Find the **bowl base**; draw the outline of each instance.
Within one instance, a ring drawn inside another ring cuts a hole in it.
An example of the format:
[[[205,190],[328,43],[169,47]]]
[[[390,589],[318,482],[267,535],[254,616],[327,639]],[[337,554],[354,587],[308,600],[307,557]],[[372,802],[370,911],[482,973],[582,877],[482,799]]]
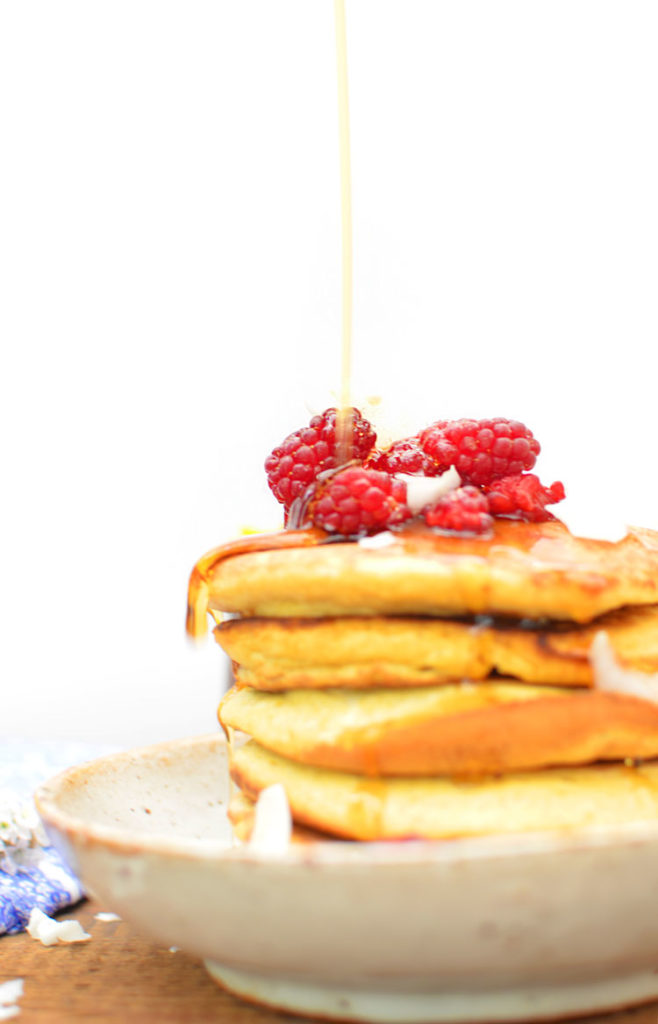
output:
[[[649,970],[612,978],[608,977],[578,982],[469,991],[444,989],[434,992],[387,991],[379,985],[371,990],[334,987],[305,981],[265,976],[228,967],[206,960],[205,965],[212,979],[233,994],[252,1002],[298,1015],[335,1020],[365,1022],[373,1024],[488,1024],[523,1021],[527,1022],[573,1017],[614,1010],[658,999],[658,974]]]

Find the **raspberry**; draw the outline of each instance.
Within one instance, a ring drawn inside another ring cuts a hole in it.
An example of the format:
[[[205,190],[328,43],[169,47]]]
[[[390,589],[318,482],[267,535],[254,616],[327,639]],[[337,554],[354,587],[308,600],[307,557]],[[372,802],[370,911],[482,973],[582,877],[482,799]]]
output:
[[[474,486],[467,485],[456,489],[438,499],[436,503],[423,511],[427,525],[460,532],[481,533],[488,531],[494,522],[489,512],[489,504],[486,496]]]
[[[319,474],[336,466],[336,408],[330,408],[311,419],[309,426],[291,433],[266,459],[265,466],[269,485],[278,501],[288,510],[296,498],[300,497]],[[374,445],[376,438],[375,431],[369,422],[363,418],[357,408],[348,410],[351,417],[351,443],[346,454],[346,462],[353,459],[364,460]]]
[[[379,531],[400,523],[412,515],[406,504],[406,485],[385,473],[356,466],[338,471],[318,488],[317,494],[309,503],[308,514],[313,524],[327,531],[347,536],[358,536]]]
[[[420,433],[420,444],[424,451],[436,462],[439,472],[454,465],[465,483],[486,486],[496,479],[528,470],[534,466],[540,447],[530,430],[521,423],[501,418],[479,420],[465,419],[449,421],[438,421]]]
[[[490,510],[496,516],[511,516],[533,522],[539,522],[556,518],[545,509],[545,505],[562,501],[566,495],[562,482],[555,482],[549,487],[543,486],[537,476],[531,473],[511,475],[498,480],[487,489]]]
[[[396,441],[388,449],[371,452],[367,462],[368,468],[391,474],[400,473],[410,475],[437,476],[441,471],[432,458],[424,452],[420,445],[418,437],[412,437]]]

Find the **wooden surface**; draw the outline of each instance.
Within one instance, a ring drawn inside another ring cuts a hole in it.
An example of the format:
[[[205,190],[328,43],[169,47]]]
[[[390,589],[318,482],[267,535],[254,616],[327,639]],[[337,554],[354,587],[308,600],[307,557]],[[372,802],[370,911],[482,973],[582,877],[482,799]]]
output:
[[[24,978],[24,996],[19,1002],[20,1012],[16,1024],[74,1024],[78,1021],[112,1021],[139,1024],[150,1022],[188,1022],[198,1024],[211,1021],[226,1024],[282,1024],[300,1020],[289,1015],[271,1012],[242,1002],[219,989],[209,978],[200,962],[182,952],[173,952],[142,938],[126,922],[100,922],[93,916],[104,908],[89,900],[59,918],[77,918],[93,938],[83,943],[46,947],[25,934],[0,937],[0,983],[15,977]],[[658,1024],[658,1002],[647,1006],[614,1014],[587,1018],[589,1024]]]

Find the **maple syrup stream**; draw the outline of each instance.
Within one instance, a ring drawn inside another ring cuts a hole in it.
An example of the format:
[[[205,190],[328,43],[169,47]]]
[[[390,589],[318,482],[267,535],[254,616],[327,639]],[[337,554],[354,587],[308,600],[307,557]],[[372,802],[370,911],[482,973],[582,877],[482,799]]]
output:
[[[352,235],[351,169],[346,19],[345,10],[345,0],[334,0],[337,72],[341,213],[342,263],[341,370],[341,382],[339,408],[336,426],[337,466],[350,460],[352,447],[351,440],[352,424],[349,412],[351,404],[351,364],[353,301],[353,258]]]

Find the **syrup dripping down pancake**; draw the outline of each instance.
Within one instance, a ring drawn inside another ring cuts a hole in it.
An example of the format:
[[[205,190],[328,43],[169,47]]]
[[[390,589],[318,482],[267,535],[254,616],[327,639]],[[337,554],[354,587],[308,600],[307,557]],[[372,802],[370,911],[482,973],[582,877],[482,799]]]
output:
[[[444,536],[423,527],[409,527],[391,535],[391,544],[374,549],[355,542],[317,543],[300,530],[299,548],[288,532],[285,549],[279,549],[275,536],[265,549],[231,555],[230,551],[204,566],[203,585],[209,608],[249,616],[282,617],[315,617],[349,615],[412,615],[447,616],[481,614],[588,621],[608,611],[629,604],[650,604],[658,601],[658,533],[634,528],[618,543],[574,537],[560,521],[533,523],[496,519],[491,535],[476,537]]]
[[[235,752],[231,764],[231,776],[249,798],[254,801],[262,789],[275,782],[284,784],[295,822],[343,838],[358,840],[421,839],[444,839],[479,835],[623,825],[658,821],[658,765],[654,762],[635,767],[616,765],[549,769],[504,775],[476,781],[443,778],[391,779],[367,779],[353,774],[303,766],[272,753],[252,741]]]
[[[221,725],[243,731],[269,750],[302,764],[376,777],[441,775],[476,776],[561,765],[580,765],[599,761],[658,758],[658,705],[635,697],[590,690],[580,691],[502,681],[407,689],[290,691],[273,695],[249,689],[230,690],[218,708]]]
[[[218,625],[214,636],[233,661],[237,685],[272,691],[303,688],[344,687],[424,686],[462,679],[481,680],[494,673],[532,683],[587,687],[593,682],[588,653],[597,630],[605,630],[622,666],[644,672],[658,672],[658,605],[612,611],[586,627],[540,623],[521,629],[517,623],[491,624],[444,619],[388,617],[346,617],[311,619],[232,619]]]

